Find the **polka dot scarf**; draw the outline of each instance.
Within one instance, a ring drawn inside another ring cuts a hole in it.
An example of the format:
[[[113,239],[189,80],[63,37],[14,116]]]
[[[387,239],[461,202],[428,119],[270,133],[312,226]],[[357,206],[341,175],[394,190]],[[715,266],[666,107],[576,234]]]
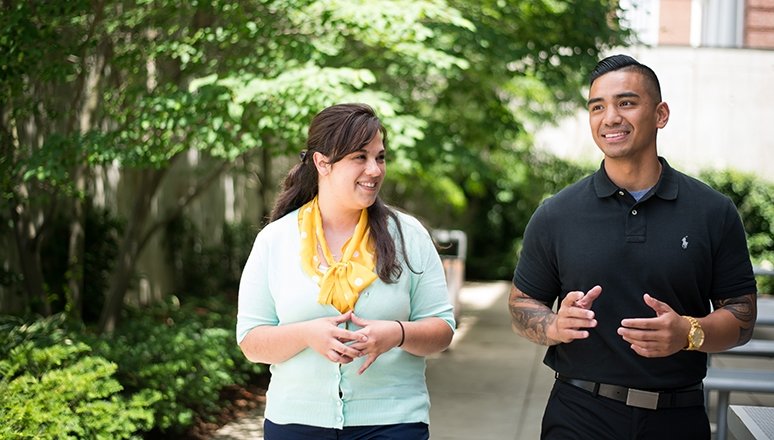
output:
[[[321,304],[330,304],[342,313],[353,310],[360,293],[364,289],[376,279],[374,247],[370,241],[367,210],[363,209],[352,237],[345,243],[342,258],[336,262],[325,240],[317,196],[314,199],[300,208],[298,216],[299,230],[301,237],[301,262],[303,270],[321,287],[317,301]],[[322,266],[318,255],[319,248],[330,266],[326,268]]]

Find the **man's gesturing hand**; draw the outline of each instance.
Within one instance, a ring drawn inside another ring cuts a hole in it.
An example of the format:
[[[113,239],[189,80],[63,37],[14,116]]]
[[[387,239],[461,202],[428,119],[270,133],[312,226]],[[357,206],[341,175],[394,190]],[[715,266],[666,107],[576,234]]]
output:
[[[687,330],[691,325],[668,305],[652,297],[646,293],[643,298],[645,303],[656,312],[656,317],[648,318],[631,318],[622,320],[618,333],[631,347],[638,355],[645,357],[664,357],[676,353],[685,347],[687,339]]]
[[[548,335],[551,339],[565,343],[570,342],[576,339],[584,339],[589,336],[589,332],[583,329],[594,328],[597,324],[594,311],[590,310],[593,303],[599,296],[603,289],[599,286],[595,286],[587,292],[577,291],[570,291],[561,302],[552,326],[553,334]]]

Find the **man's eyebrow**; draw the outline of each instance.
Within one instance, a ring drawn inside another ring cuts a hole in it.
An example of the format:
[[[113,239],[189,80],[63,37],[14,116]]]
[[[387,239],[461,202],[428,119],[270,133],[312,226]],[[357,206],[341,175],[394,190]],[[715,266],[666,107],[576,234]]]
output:
[[[641,96],[640,95],[634,92],[625,92],[618,94],[614,95],[615,100],[616,99],[627,98],[638,98]],[[592,98],[587,101],[587,106],[592,104],[595,103],[603,101],[603,97],[594,97],[596,98]]]
[[[614,96],[618,99],[623,98],[630,98],[635,97],[633,98],[638,98],[641,96],[640,95],[634,92],[625,92],[616,95]]]

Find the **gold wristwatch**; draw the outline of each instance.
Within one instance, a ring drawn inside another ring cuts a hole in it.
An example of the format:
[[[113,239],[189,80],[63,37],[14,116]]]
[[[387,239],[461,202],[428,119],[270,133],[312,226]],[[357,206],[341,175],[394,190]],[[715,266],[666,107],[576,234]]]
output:
[[[699,350],[702,346],[704,342],[704,332],[700,324],[696,318],[689,316],[682,316],[690,322],[691,327],[688,334],[687,342],[687,346],[683,349],[688,350]]]

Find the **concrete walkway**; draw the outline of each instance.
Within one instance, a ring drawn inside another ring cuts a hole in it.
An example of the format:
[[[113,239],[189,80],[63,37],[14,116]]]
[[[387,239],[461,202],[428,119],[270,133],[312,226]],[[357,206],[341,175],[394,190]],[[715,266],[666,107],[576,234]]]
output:
[[[465,282],[459,296],[460,316],[457,330],[450,349],[428,358],[427,380],[431,398],[431,436],[433,440],[539,440],[540,424],[545,404],[553,382],[553,372],[541,363],[546,348],[531,343],[511,332],[507,301],[510,281],[486,283]],[[263,440],[261,408],[244,418],[223,427],[214,434],[211,440]],[[749,368],[774,368],[774,360],[767,358],[728,358],[719,354],[713,361],[713,365]],[[739,393],[731,393],[731,404],[763,406],[774,406],[774,395]],[[774,329],[756,329],[756,336],[774,340],[774,334],[763,334]],[[710,418],[714,425],[716,395],[710,397]]]
[[[545,347],[538,346],[514,334],[511,329],[507,300],[510,282],[466,283],[460,294],[461,317],[456,335],[450,349],[428,360],[427,380],[431,398],[431,436],[433,440],[523,440],[538,439],[544,406],[553,382],[552,371],[542,364]]]

